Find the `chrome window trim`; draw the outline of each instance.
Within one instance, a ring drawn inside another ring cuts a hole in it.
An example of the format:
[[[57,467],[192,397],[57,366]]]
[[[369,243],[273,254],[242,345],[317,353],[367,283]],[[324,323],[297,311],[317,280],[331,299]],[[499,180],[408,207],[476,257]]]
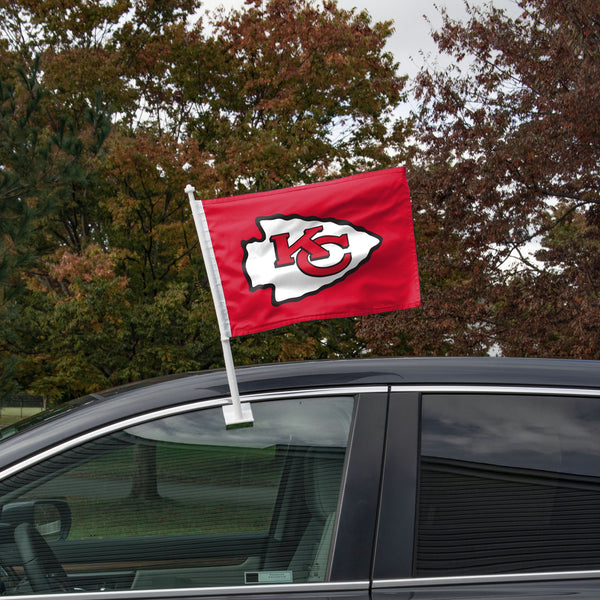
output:
[[[21,600],[54,600],[67,597],[94,600],[114,600],[115,598],[134,599],[194,598],[200,596],[213,596],[285,593],[322,592],[327,593],[341,591],[367,591],[369,587],[369,581],[355,581],[351,582],[332,582],[268,585],[255,585],[224,587],[214,587],[132,590],[121,590],[94,592],[78,592],[74,594],[70,592],[55,594],[23,594],[2,596],[6,598],[17,598]]]
[[[76,446],[120,430],[142,424],[157,419],[202,409],[224,406],[232,401],[229,396],[219,398],[194,401],[179,405],[147,412],[108,424],[70,439],[47,449],[0,471],[0,481],[20,471]],[[280,400],[292,398],[299,398],[316,397],[326,395],[355,395],[360,393],[387,392],[388,386],[378,385],[380,386],[352,386],[293,390],[269,393],[249,394],[240,397],[243,402],[256,402],[268,400]]]
[[[391,392],[409,392],[432,393],[468,393],[475,394],[479,393],[496,394],[539,395],[594,397],[600,397],[600,389],[588,388],[576,388],[544,387],[524,385],[513,385],[501,386],[503,385],[469,384],[454,384],[450,385],[440,384],[434,384],[420,385],[408,384],[404,386],[400,384],[391,385]]]
[[[600,570],[588,570],[584,571],[565,571],[530,573],[515,573],[484,575],[449,576],[431,577],[423,577],[383,580],[374,580],[372,589],[406,588],[459,585],[469,585],[495,583],[528,582],[582,579],[600,579]]]
[[[303,397],[319,397],[325,395],[355,395],[361,393],[387,393],[389,390],[389,385],[371,385],[361,386],[355,385],[353,386],[342,386],[307,389],[265,392],[257,394],[248,394],[241,397],[244,402],[250,402],[268,400],[273,400]],[[230,401],[229,397],[225,400]]]

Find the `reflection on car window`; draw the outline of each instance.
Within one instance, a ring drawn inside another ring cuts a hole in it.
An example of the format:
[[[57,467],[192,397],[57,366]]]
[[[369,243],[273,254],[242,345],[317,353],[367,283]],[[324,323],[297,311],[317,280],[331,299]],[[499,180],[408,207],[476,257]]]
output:
[[[38,506],[49,499],[65,501],[71,515],[67,537],[49,544],[64,575],[45,580],[62,582],[58,585],[39,583],[25,571],[25,579],[13,582],[13,591],[51,593],[67,588],[94,591],[110,589],[141,589],[295,583],[325,581],[353,409],[353,398],[341,397],[254,403],[254,427],[226,430],[220,407],[168,417],[124,430],[88,443],[42,463],[1,483],[3,516],[22,514],[13,506]],[[20,569],[18,548],[11,555],[16,570]]]
[[[60,405],[55,408],[43,411],[21,420],[15,423],[0,429],[0,441],[25,431],[39,424],[50,420],[90,402],[94,399],[92,396],[85,396]]]
[[[600,402],[594,398],[532,396],[430,395],[423,398],[416,573],[422,576],[480,574],[540,571],[597,569],[600,562],[600,439],[597,434],[600,424]]]

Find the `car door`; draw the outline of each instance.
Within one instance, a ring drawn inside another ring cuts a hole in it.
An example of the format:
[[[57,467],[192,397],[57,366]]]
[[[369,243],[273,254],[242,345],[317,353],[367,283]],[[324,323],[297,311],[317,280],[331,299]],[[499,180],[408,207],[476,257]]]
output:
[[[180,589],[182,595],[197,593],[248,595],[293,589],[320,596],[336,592],[367,598],[379,485],[387,395],[385,390],[344,389],[323,391],[311,390],[249,397],[254,415],[254,426],[228,430],[223,419],[222,399],[171,408],[106,426],[96,435],[88,432],[81,441],[73,440],[69,447],[38,462],[29,458],[27,467],[0,482],[1,521],[5,530],[15,529],[14,539],[7,535],[0,539],[0,562],[7,570],[6,593],[104,592],[116,597],[151,591],[154,596]],[[67,506],[68,518],[61,511],[55,518],[62,521],[47,543],[38,539],[46,526],[35,515],[42,509]],[[37,581],[23,559],[28,547],[31,561],[46,570]]]
[[[530,392],[525,388],[452,386],[431,386],[422,393],[394,391],[391,396],[380,520],[374,569],[373,598],[379,600],[411,598],[423,600],[470,598],[562,598],[566,595],[582,598],[597,598],[600,593],[600,397],[597,390],[570,390],[542,387]],[[397,439],[402,431],[408,442]]]

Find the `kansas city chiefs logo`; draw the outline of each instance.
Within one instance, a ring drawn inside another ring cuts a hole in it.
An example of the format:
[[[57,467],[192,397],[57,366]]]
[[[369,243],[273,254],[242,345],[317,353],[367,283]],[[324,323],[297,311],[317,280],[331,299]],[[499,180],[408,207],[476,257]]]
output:
[[[287,302],[297,301],[331,286],[345,278],[370,259],[372,254],[382,243],[381,237],[346,221],[289,215],[274,215],[255,219],[263,237],[241,242],[244,249],[243,269],[252,291],[264,288],[272,288],[272,305],[277,306]]]

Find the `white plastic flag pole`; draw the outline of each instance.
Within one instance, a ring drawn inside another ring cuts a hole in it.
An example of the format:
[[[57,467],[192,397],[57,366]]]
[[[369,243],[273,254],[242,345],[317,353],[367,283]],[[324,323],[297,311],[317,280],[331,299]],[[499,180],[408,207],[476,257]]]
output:
[[[189,184],[184,190],[188,196],[197,231],[214,304],[219,328],[227,376],[231,397],[231,405],[223,407],[224,416],[227,427],[232,428],[252,425],[253,419],[250,403],[241,404],[230,343],[231,331],[225,299],[209,232],[208,225],[201,201],[197,201],[194,196],[195,188]]]

